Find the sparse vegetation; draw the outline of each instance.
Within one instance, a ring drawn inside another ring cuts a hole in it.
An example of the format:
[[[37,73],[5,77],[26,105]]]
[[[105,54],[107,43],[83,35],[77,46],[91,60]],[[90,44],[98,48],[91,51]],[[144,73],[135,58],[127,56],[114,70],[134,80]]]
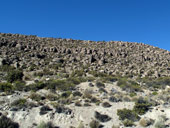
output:
[[[19,124],[15,122],[14,122],[10,119],[5,116],[1,116],[0,119],[0,128],[19,128]]]
[[[9,93],[13,91],[14,87],[11,83],[0,83],[0,91],[3,92]]]
[[[145,114],[149,109],[151,105],[151,103],[150,103],[146,100],[141,97],[142,98],[139,98],[135,104],[134,109],[135,112],[141,115]]]
[[[22,71],[20,70],[12,70],[8,72],[7,77],[7,81],[11,83],[15,81],[22,81],[22,79],[24,75]]]
[[[136,113],[132,110],[130,110],[125,108],[121,110],[122,109],[119,109],[117,110],[117,114],[119,117],[119,119],[123,121],[126,120],[126,119],[134,122],[135,121],[137,121],[141,118],[136,114],[138,113]]]
[[[98,121],[94,120],[92,120],[89,125],[90,127],[91,128],[99,128],[100,124]]]

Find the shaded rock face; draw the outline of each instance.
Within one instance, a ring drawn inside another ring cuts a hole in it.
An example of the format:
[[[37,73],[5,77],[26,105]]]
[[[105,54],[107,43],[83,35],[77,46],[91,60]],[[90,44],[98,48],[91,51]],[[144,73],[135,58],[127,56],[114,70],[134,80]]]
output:
[[[169,64],[170,60],[170,52],[165,50],[160,49],[156,47],[151,46],[141,43],[133,43],[117,41],[113,41],[107,42],[101,41],[97,42],[67,39],[43,38],[38,37],[34,36],[30,36],[15,34],[8,34],[0,33],[0,65],[7,64],[11,65],[15,65],[15,67],[21,67],[26,69],[33,64],[37,66],[41,69],[51,62],[54,62],[51,64],[62,64],[65,68],[70,67],[75,70],[83,67],[81,66],[87,66],[88,70],[96,70],[98,71],[104,69],[104,72],[109,74],[116,75],[118,71],[120,75],[124,75],[145,77],[149,76],[153,77],[170,76]]]
[[[95,114],[95,118],[101,122],[104,122],[102,123],[110,121],[111,119],[108,115],[102,114],[100,114],[100,113],[96,111]]]

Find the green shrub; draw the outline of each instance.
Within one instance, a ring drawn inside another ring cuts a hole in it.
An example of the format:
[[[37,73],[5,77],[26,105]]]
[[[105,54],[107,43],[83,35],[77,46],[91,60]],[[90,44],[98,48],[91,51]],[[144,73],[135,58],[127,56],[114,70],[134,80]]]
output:
[[[120,78],[118,81],[117,85],[122,88],[122,89],[131,93],[138,91],[141,91],[140,85],[134,81],[130,80],[129,80],[126,78]]]
[[[19,124],[15,122],[14,122],[10,119],[5,116],[1,116],[0,119],[0,128],[19,128]]]
[[[138,114],[142,115],[146,113],[149,109],[151,105],[151,103],[150,103],[146,100],[142,99],[144,98],[139,98],[136,102],[134,107],[133,110]]]
[[[14,89],[20,91],[26,90],[25,89],[26,86],[24,81],[15,81],[14,85]]]
[[[117,115],[118,115],[120,120],[124,120],[123,121],[127,119],[133,121],[137,121],[141,118],[132,110],[130,110],[125,108],[123,109],[118,109],[117,111]]]
[[[149,79],[149,78],[142,81],[147,84],[145,85],[148,87],[159,88],[157,89],[161,88],[165,88],[167,86],[165,85],[170,85],[170,77],[159,77],[161,78],[153,79]]]
[[[15,101],[11,103],[11,106],[19,107],[20,108],[27,107],[26,102],[27,104],[27,100],[25,99],[17,99],[19,100],[15,100]]]
[[[20,70],[11,70],[13,71],[9,71],[7,75],[7,81],[11,83],[15,81],[21,81],[24,75],[22,71]]]
[[[92,71],[87,72],[95,77],[106,77],[108,75],[105,73],[103,73],[92,70]]]
[[[133,121],[126,119],[123,121],[124,126],[127,127],[132,127],[134,125]]]
[[[153,95],[157,95],[159,93],[155,91],[151,94]]]
[[[9,72],[15,70],[15,68],[9,65],[4,65],[0,66],[0,71],[5,72]]]
[[[67,92],[63,92],[61,95],[62,98],[67,98],[73,93],[70,91],[65,91]]]
[[[38,102],[39,101],[44,99],[42,96],[36,93],[32,93],[29,97],[29,98]]]
[[[39,91],[37,90],[42,89],[46,87],[47,85],[47,83],[41,82],[42,81],[31,84],[25,87],[27,88],[24,90],[28,91],[32,90],[33,91]]]
[[[13,91],[14,87],[13,86],[11,83],[0,83],[0,91],[5,92],[9,92]]]
[[[42,122],[36,127],[39,128],[55,128],[51,122],[46,122],[48,123]]]

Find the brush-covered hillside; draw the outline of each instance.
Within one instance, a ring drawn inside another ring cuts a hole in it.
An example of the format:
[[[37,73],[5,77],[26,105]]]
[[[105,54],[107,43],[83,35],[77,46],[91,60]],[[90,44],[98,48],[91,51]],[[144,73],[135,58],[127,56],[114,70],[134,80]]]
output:
[[[154,128],[170,128],[170,52],[159,48],[141,43],[136,43],[117,41],[112,41],[108,42],[102,41],[89,41],[55,38],[43,38],[32,35],[25,35],[0,33],[0,128],[87,128],[114,128],[135,127],[139,128],[143,127]]]

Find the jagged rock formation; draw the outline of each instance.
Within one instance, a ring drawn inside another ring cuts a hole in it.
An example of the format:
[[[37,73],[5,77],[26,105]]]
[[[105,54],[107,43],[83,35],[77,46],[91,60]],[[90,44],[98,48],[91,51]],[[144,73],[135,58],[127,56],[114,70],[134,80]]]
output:
[[[121,75],[138,76],[142,77],[149,76],[155,77],[166,76],[170,76],[170,69],[169,65],[170,61],[170,52],[162,49],[141,43],[133,43],[117,41],[104,42],[100,41],[98,42],[67,39],[43,38],[38,37],[34,36],[29,36],[17,34],[8,34],[0,33],[0,64],[8,64],[13,65],[16,67],[21,67],[25,69],[29,68],[31,65],[35,65],[41,69],[49,65],[62,64],[63,70],[64,68],[66,72],[70,72],[77,69],[81,69],[83,66],[87,68],[86,71],[92,70],[101,71],[110,74],[115,75],[119,73]]]

